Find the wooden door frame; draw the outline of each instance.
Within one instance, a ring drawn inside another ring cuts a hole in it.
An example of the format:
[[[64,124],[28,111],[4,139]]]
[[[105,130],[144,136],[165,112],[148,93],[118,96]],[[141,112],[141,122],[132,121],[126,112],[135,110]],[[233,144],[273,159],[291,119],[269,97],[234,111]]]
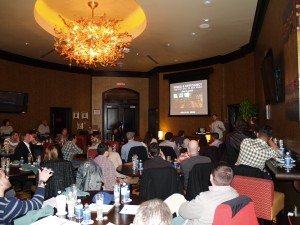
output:
[[[108,90],[107,90],[102,93],[102,129],[102,139],[103,137],[105,141],[106,136],[104,131],[105,125],[105,116],[106,118],[105,111],[105,105],[109,104],[114,105],[121,105],[118,103],[109,103],[105,102],[105,101],[104,97],[106,93],[115,91],[116,90],[120,90],[120,89],[128,91],[132,93],[136,94],[137,98],[137,104],[135,103],[131,105],[135,105],[137,108],[137,114],[138,118],[137,123],[137,135],[139,135],[140,123],[140,96],[139,92],[136,91],[132,89],[126,88],[113,88]],[[126,103],[128,104],[120,104],[123,105],[130,105],[130,103]]]

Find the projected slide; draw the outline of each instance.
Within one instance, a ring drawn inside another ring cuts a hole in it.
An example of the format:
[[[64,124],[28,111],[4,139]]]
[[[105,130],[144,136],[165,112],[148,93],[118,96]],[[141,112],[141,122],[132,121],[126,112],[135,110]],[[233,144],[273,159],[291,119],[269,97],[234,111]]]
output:
[[[199,81],[194,81],[178,83],[170,83],[170,115],[208,115],[207,84],[207,80],[197,80]]]

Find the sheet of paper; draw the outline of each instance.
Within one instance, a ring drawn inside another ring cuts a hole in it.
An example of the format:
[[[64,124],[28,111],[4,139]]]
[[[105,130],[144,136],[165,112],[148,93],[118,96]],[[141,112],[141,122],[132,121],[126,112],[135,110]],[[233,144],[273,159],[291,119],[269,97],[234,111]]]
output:
[[[58,225],[78,225],[78,223],[57,217],[58,216],[49,216],[47,217],[46,217],[31,224],[32,225],[55,225],[53,224]]]
[[[135,215],[139,206],[140,205],[124,205],[124,206],[120,212],[122,214],[128,214]]]

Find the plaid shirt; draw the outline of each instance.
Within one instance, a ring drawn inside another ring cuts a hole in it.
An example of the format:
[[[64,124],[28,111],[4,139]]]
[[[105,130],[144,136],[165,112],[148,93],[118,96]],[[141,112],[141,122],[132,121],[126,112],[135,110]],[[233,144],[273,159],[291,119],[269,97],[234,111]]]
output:
[[[63,157],[65,160],[72,161],[74,156],[74,154],[81,154],[83,151],[74,143],[72,142],[74,141],[69,141],[67,142],[66,142],[62,148]]]
[[[98,155],[94,160],[94,162],[98,164],[102,170],[103,176],[103,184],[104,182],[103,190],[108,191],[112,191],[114,190],[113,187],[116,182],[115,168],[113,162],[109,160],[106,156],[102,155]]]
[[[242,141],[239,156],[236,165],[247,165],[253,167],[258,168],[263,171],[265,167],[265,162],[270,159],[274,157],[278,157],[281,155],[279,151],[275,150],[269,146],[266,142],[259,138],[255,139],[254,139],[247,138]]]

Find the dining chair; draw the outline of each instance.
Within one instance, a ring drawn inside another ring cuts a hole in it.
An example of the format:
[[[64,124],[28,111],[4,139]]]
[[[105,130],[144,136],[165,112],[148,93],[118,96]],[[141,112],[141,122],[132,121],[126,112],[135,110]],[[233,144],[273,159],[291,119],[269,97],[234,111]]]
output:
[[[256,215],[259,218],[271,221],[276,221],[276,216],[284,207],[284,193],[274,191],[274,184],[272,180],[263,179],[259,178],[244,176],[235,175],[232,182],[231,181],[231,186],[241,195],[246,195],[250,197],[253,201]]]
[[[255,213],[253,201],[248,196],[244,195],[235,198],[231,200],[224,202],[218,206],[217,207],[215,211],[213,223],[213,225],[239,225],[243,224],[244,225],[258,225],[258,221]]]
[[[212,163],[198,163],[200,164],[195,164],[189,174],[188,183],[186,191],[186,199],[190,201],[191,200],[195,198],[200,192],[207,191],[209,190],[210,180],[210,175],[212,167]]]
[[[167,159],[167,156],[170,156],[172,161],[174,161],[177,156],[173,148],[169,146],[159,146],[159,147]]]
[[[87,159],[94,159],[98,153],[97,150],[98,149],[93,148],[89,148],[87,151]]]
[[[145,199],[149,199],[158,198],[162,200],[164,200],[168,197],[175,193],[180,193],[181,191],[182,193],[180,180],[176,169],[172,167],[165,167],[161,168],[150,168],[143,171],[141,180],[140,181],[140,192],[139,196]]]
[[[137,155],[139,160],[142,160],[143,162],[148,159],[148,155],[147,150],[144,146],[133,146],[135,147],[131,147],[129,151],[127,159],[127,163],[130,162],[132,162],[132,157],[133,155]]]
[[[51,160],[43,162],[41,165],[43,167],[51,168],[54,172],[47,182],[47,184],[45,187],[45,200],[50,198],[53,197],[57,196],[58,191],[63,191],[72,184],[76,183],[74,182],[73,167],[71,162],[66,160],[57,159],[55,160]]]

